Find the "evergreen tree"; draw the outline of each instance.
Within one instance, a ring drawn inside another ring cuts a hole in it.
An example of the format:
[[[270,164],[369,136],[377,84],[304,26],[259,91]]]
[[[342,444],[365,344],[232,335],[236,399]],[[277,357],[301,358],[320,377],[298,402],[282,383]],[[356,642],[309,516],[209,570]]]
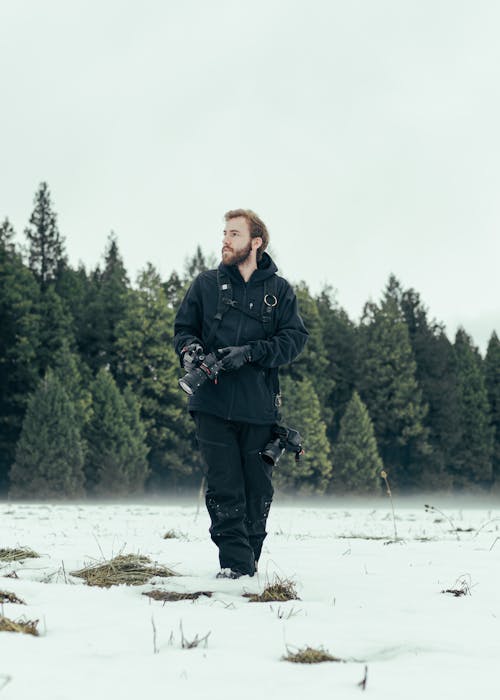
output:
[[[113,234],[109,237],[105,257],[105,264],[102,273],[99,267],[91,274],[87,289],[86,308],[83,314],[81,337],[81,346],[83,357],[95,374],[102,367],[109,367],[115,377],[117,369],[117,355],[118,326],[127,314],[129,299],[129,280],[120,254],[115,236]]]
[[[128,394],[126,400],[120,392],[109,370],[101,368],[91,386],[92,398],[92,416],[86,427],[84,434],[87,442],[87,457],[85,463],[86,484],[88,492],[93,495],[104,496],[122,496],[141,491],[147,471],[145,461],[147,450],[144,444],[144,429],[137,414],[138,408],[132,396]]]
[[[88,368],[85,367],[78,356],[72,352],[67,339],[63,339],[61,347],[56,350],[51,361],[51,368],[64,387],[74,407],[75,417],[80,430],[82,431],[89,420],[92,412],[92,397],[90,392],[86,387],[90,384],[91,378]]]
[[[36,359],[39,343],[39,324],[37,312],[39,291],[38,286],[31,272],[24,266],[21,256],[16,250],[13,240],[13,230],[7,219],[0,228],[0,421],[0,491],[5,491],[8,485],[9,470],[15,459],[15,449],[21,430],[29,394],[34,391],[39,377]]]
[[[14,238],[15,232],[13,227],[8,218],[5,218],[3,222],[0,225],[0,248],[6,253],[14,253],[15,249]]]
[[[190,283],[183,281],[175,270],[169,277],[166,282],[162,284],[166,297],[169,308],[173,310],[176,313],[186,293]]]
[[[328,401],[331,392],[334,386],[334,382],[329,371],[329,360],[323,339],[323,327],[316,300],[312,297],[306,284],[303,282],[295,287],[300,314],[309,333],[308,343],[298,358],[290,365],[281,369],[282,377],[289,376],[292,380],[310,379],[319,400],[322,420],[328,424],[332,419],[332,413]]]
[[[37,389],[30,399],[16,452],[16,459],[11,470],[11,481],[10,496],[14,498],[68,498],[81,497],[83,493],[83,471],[84,449],[73,405],[59,379],[49,370]]]
[[[360,343],[359,349],[360,367],[358,378],[359,393],[367,407],[374,426],[380,453],[385,467],[390,474],[392,484],[409,488],[422,487],[422,457],[430,452],[427,440],[427,431],[423,423],[427,410],[416,380],[416,365],[409,338],[408,329],[401,308],[401,287],[392,275],[379,306],[371,302],[366,305],[359,333]]]
[[[457,371],[453,347],[447,337],[443,326],[434,321],[428,321],[427,311],[416,292],[411,289],[405,291],[402,296],[402,308],[409,331],[410,340],[416,361],[416,376],[418,384],[422,391],[423,401],[429,409],[424,421],[429,433],[429,443],[433,451],[422,458],[422,484],[428,488],[450,488],[452,481],[451,468],[460,432],[460,415],[458,397]]]
[[[194,255],[190,258],[186,259],[184,267],[184,275],[183,279],[184,283],[190,284],[198,274],[207,270],[216,267],[216,262],[213,256],[206,256],[198,244]]]
[[[147,434],[145,426],[140,415],[140,405],[138,400],[131,388],[127,386],[123,393],[126,411],[125,412],[126,420],[130,433],[129,451],[130,460],[128,474],[129,494],[143,494],[145,484],[150,472],[147,458],[149,450],[147,443]]]
[[[87,314],[87,307],[89,292],[89,281],[85,267],[81,263],[77,270],[71,268],[69,265],[65,264],[61,266],[55,286],[55,290],[62,301],[65,310],[68,314],[71,320],[71,331],[80,353],[84,349],[85,323],[89,320]]]
[[[139,399],[142,419],[147,429],[147,444],[150,449],[149,462],[152,473],[152,484],[154,488],[163,487],[169,482],[177,483],[179,478],[185,479],[193,473],[193,466],[199,462],[194,440],[194,429],[186,409],[186,397],[178,387],[179,367],[178,359],[173,349],[173,335],[174,313],[167,303],[165,292],[158,273],[151,264],[139,274],[138,289],[130,293],[133,300],[129,303],[127,316],[118,327],[118,381],[123,386],[129,385]]]
[[[357,354],[357,333],[355,325],[349,318],[345,310],[338,306],[333,296],[331,288],[325,286],[317,300],[318,309],[321,320],[323,341],[328,361],[328,367],[325,374],[331,378],[332,387],[326,400],[330,409],[332,418],[327,424],[327,434],[331,444],[336,441],[340,425],[340,420],[352,396],[356,380]]]
[[[380,490],[380,476],[383,466],[378,450],[373,426],[367,410],[356,391],[355,391],[340,422],[340,429],[338,438],[333,450],[333,474],[330,486],[335,493],[377,494]]]
[[[50,284],[41,291],[37,310],[39,321],[39,336],[40,340],[37,357],[40,374],[44,374],[46,370],[53,362],[55,355],[65,347],[73,349],[75,344],[72,328],[72,320],[61,299],[55,290],[54,285]]]
[[[57,218],[52,206],[49,188],[46,182],[42,182],[35,195],[34,208],[29,221],[30,225],[25,230],[29,245],[29,266],[43,289],[51,282],[56,279],[59,268],[65,262],[64,241],[59,232],[57,225]]]
[[[492,457],[493,479],[496,487],[500,487],[500,341],[496,333],[493,332],[489,341],[485,361],[485,378],[490,410],[491,423],[494,433],[494,444]]]
[[[471,338],[462,328],[456,334],[454,347],[457,365],[458,387],[458,402],[460,413],[460,439],[457,445],[452,469],[455,487],[462,488],[472,484],[484,488],[491,485],[492,479],[493,432],[490,422],[488,399],[481,357]]]
[[[288,376],[284,376],[281,387],[283,398],[283,424],[290,428],[298,430],[302,437],[305,454],[300,461],[296,462],[293,454],[286,452],[281,458],[275,472],[275,482],[278,487],[303,493],[324,493],[332,472],[332,466],[330,456],[330,448],[326,435],[326,426],[321,417],[321,411],[319,401],[310,379],[306,378],[294,381]]]

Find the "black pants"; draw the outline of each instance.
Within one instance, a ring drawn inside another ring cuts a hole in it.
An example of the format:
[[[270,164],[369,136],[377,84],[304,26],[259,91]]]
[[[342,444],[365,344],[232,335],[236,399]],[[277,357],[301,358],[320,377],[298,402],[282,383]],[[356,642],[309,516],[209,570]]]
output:
[[[265,528],[274,492],[271,479],[272,468],[261,459],[259,453],[270,440],[272,426],[233,422],[201,412],[194,412],[193,416],[196,424],[198,441],[205,466],[207,482],[206,503],[211,520],[210,534],[212,539],[219,549],[219,560],[222,568],[231,568],[252,576],[255,571],[255,562],[259,559],[266,532]]]

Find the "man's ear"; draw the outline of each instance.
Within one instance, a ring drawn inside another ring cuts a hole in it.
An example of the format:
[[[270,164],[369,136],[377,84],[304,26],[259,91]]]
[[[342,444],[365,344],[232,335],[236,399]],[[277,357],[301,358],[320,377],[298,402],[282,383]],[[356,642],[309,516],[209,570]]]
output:
[[[256,238],[252,238],[252,249],[256,250],[262,246],[263,242],[263,241],[262,237],[254,237]],[[258,245],[254,245],[255,240],[256,241],[258,242]]]

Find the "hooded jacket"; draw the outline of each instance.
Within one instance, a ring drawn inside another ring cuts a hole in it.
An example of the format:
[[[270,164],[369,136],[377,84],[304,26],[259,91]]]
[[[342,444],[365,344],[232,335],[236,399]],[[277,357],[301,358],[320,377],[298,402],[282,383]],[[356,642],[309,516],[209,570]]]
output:
[[[237,267],[220,264],[219,269],[230,277],[233,293],[233,298],[240,306],[254,312],[261,312],[264,294],[264,280],[276,275],[277,305],[273,312],[276,316],[274,322],[275,333],[267,339],[261,321],[231,307],[225,312],[215,334],[211,347],[205,345],[213,325],[218,303],[217,269],[201,272],[192,284],[181,304],[176,316],[174,332],[174,346],[178,356],[186,345],[198,341],[208,353],[228,346],[250,345],[252,360],[235,371],[220,371],[216,383],[208,380],[189,398],[188,410],[209,413],[228,420],[260,424],[273,424],[279,419],[279,388],[277,368],[291,362],[300,354],[307,340],[308,333],[298,312],[296,296],[290,284],[283,278],[277,275],[277,267],[268,254],[263,252],[262,259],[246,284]]]

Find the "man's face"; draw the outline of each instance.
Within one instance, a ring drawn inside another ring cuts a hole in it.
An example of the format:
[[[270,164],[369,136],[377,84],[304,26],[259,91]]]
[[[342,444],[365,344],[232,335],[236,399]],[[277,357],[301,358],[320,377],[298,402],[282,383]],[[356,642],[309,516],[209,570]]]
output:
[[[246,261],[249,257],[253,248],[257,247],[253,241],[262,241],[258,238],[254,239],[251,238],[248,222],[244,217],[235,217],[226,222],[223,238],[222,257],[223,264],[228,265],[238,265]]]

